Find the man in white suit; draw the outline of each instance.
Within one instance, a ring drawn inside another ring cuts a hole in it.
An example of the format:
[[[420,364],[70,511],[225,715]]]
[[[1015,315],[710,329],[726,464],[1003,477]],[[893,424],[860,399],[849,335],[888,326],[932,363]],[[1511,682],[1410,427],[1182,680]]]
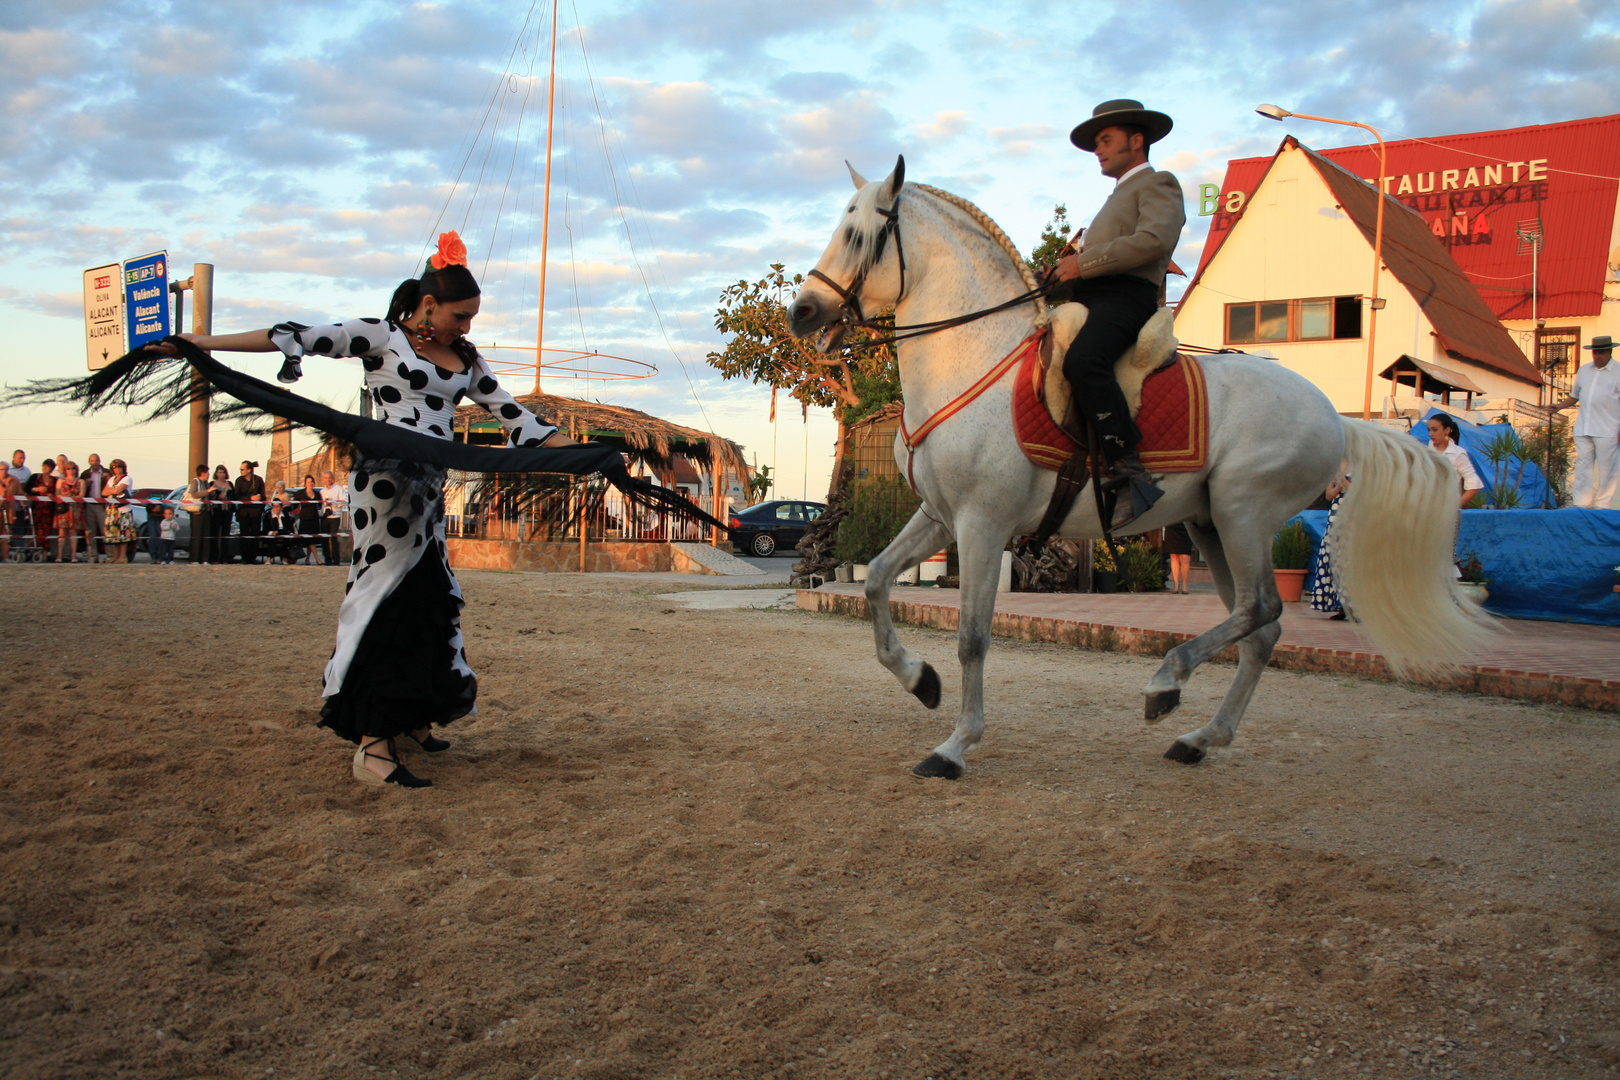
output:
[[[1617,466],[1620,462],[1620,369],[1611,364],[1612,340],[1609,335],[1596,336],[1585,349],[1593,352],[1592,362],[1579,368],[1571,393],[1552,407],[1555,413],[1579,404],[1573,435],[1577,454],[1574,485],[1574,506],[1582,508],[1610,509],[1613,502],[1617,484]]]

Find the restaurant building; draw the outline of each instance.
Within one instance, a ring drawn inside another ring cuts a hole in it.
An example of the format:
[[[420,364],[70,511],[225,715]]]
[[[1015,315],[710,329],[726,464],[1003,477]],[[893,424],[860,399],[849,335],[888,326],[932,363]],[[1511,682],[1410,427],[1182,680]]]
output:
[[[1373,412],[1384,415],[1417,405],[1411,396],[1448,397],[1459,410],[1532,422],[1569,386],[1582,356],[1579,347],[1599,335],[1620,333],[1620,115],[1539,126],[1390,142],[1382,176],[1374,144],[1314,152],[1289,136],[1272,156],[1230,161],[1222,185],[1204,185],[1198,192],[1200,213],[1212,219],[1199,267],[1177,307],[1176,333],[1182,342],[1268,353],[1323,389],[1341,412],[1360,414],[1365,394],[1373,245],[1380,192],[1385,216],[1374,361]]]

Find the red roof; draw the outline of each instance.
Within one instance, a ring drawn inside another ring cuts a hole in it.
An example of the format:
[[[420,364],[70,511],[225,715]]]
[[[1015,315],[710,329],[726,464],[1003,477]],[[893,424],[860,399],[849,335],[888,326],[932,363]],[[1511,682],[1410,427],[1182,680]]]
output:
[[[1467,359],[1538,386],[1542,377],[1525,356],[1498,318],[1491,312],[1419,213],[1386,199],[1382,256],[1383,263],[1416,300],[1448,355]],[[1359,228],[1370,248],[1374,241],[1379,197],[1374,188],[1347,170],[1289,137],[1286,141],[1305,153],[1344,211]]]
[[[1419,212],[1496,316],[1503,319],[1531,318],[1532,249],[1516,237],[1522,224],[1532,228],[1539,218],[1544,238],[1540,254],[1537,315],[1544,318],[1593,316],[1600,313],[1609,245],[1620,182],[1620,114],[1545,125],[1387,143],[1387,193]],[[1223,242],[1237,216],[1225,210],[1230,193],[1243,191],[1245,204],[1270,166],[1272,156],[1230,160],[1199,266],[1200,273]],[[1317,152],[1363,179],[1371,179],[1378,170],[1376,143]]]

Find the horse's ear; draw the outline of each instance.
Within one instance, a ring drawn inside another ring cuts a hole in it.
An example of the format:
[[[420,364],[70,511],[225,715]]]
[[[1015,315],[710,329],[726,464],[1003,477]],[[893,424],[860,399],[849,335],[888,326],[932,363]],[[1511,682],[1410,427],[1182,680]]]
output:
[[[869,182],[846,160],[846,165],[856,190],[862,189]]]
[[[903,155],[899,155],[894,170],[884,182],[881,198],[890,202],[899,192],[904,183],[905,165]]]

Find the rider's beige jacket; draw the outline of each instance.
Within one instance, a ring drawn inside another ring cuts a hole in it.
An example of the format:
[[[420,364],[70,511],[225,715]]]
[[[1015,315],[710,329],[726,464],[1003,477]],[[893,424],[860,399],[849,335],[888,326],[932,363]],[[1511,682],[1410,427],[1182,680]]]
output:
[[[1174,174],[1147,168],[1119,184],[1083,234],[1078,263],[1082,279],[1115,274],[1128,274],[1146,279],[1156,285],[1162,284],[1186,219],[1182,190]]]

